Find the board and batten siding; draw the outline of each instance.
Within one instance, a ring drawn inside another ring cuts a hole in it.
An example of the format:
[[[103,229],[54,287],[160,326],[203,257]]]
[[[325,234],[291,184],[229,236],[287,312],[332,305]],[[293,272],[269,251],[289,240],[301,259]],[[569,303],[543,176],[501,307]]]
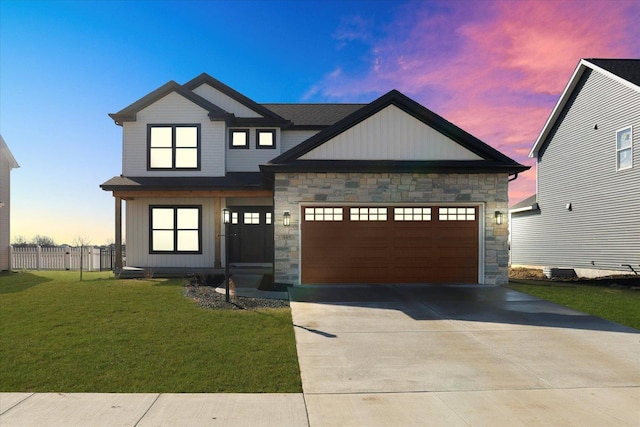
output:
[[[631,271],[620,264],[632,264],[637,269],[640,263],[640,93],[629,88],[595,71],[586,71],[540,153],[537,164],[539,214],[525,212],[513,214],[512,265],[527,265]],[[633,169],[616,171],[616,131],[628,126],[633,126]],[[566,207],[571,203],[571,211]]]
[[[281,152],[280,144],[281,136],[281,132],[279,128],[257,128],[242,128],[249,129],[249,148],[230,148],[228,142],[226,145],[226,167],[228,172],[259,172],[259,164],[266,164],[272,159],[278,156]],[[275,148],[266,148],[256,149],[256,130],[261,129],[276,130],[276,144]],[[226,136],[228,141],[229,135]]]
[[[300,158],[306,160],[329,160],[333,159],[352,160],[481,160],[482,158],[462,146],[394,105],[390,105],[379,112],[343,132]]]
[[[319,132],[315,130],[283,130],[281,133],[281,153],[288,151]]]
[[[126,201],[126,221],[127,265],[132,267],[147,268],[176,268],[209,268],[213,266],[215,261],[215,240],[214,221],[221,221],[220,215],[216,215],[213,198],[178,198],[174,199],[166,198],[144,198]],[[149,254],[149,205],[170,205],[174,206],[185,205],[202,205],[202,254]]]
[[[123,175],[135,177],[150,176],[165,176],[169,174],[176,177],[193,176],[225,176],[224,154],[225,140],[225,123],[221,121],[210,121],[207,111],[177,93],[173,92],[138,112],[136,121],[123,123],[124,146],[123,151]],[[147,124],[200,124],[201,137],[200,141],[201,171],[147,171]]]
[[[259,118],[263,116],[260,114],[207,84],[202,84],[192,91],[229,113],[233,113],[236,117],[251,118]]]

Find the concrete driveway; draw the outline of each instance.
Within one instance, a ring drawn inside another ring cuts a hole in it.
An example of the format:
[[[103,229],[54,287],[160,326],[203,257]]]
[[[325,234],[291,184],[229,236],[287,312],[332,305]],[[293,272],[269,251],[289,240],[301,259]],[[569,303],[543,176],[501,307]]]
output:
[[[501,287],[465,286],[341,286],[308,286],[291,289],[292,313],[306,405],[311,426],[444,425],[450,426],[487,425],[640,426],[640,331],[622,326]]]

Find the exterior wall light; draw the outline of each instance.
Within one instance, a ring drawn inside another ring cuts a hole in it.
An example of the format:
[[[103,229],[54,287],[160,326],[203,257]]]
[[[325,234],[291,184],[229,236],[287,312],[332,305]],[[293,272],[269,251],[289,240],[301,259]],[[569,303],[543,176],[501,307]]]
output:
[[[291,215],[289,211],[284,211],[283,214],[283,225],[288,227],[290,224]]]
[[[503,224],[503,213],[499,211],[495,211],[495,218],[496,224],[500,225]]]
[[[227,207],[222,210],[223,214],[223,223],[225,224],[229,224],[230,222],[230,211]]]

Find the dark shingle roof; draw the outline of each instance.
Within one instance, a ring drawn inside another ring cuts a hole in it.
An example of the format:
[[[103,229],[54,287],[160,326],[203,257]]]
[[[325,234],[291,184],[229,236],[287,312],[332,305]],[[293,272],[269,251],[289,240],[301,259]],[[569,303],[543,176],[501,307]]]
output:
[[[585,60],[620,77],[640,87],[640,59],[597,59],[594,58]]]
[[[260,104],[276,114],[293,122],[293,127],[323,127],[332,125],[352,113],[367,105],[365,104],[291,104],[276,103],[272,104]]]
[[[530,207],[537,202],[537,194],[533,194],[533,195],[517,203],[510,207],[511,210],[525,208]]]
[[[159,191],[166,190],[252,190],[270,189],[270,185],[264,178],[260,172],[229,172],[226,176],[220,177],[131,177],[117,176],[112,178],[99,186],[105,191],[140,190],[155,190]]]

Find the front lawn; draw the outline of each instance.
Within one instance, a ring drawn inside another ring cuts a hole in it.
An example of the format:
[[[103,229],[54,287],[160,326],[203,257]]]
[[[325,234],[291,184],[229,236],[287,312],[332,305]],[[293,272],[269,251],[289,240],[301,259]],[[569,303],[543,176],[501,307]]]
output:
[[[209,310],[198,307],[195,302],[183,297],[183,279],[115,280],[111,273],[84,273],[84,281],[80,282],[78,272],[23,272],[0,274],[0,392],[238,392],[302,392],[291,316],[289,308],[254,310]]]
[[[640,330],[640,291],[627,288],[621,288],[602,285],[602,282],[594,281],[563,282],[559,281],[552,281],[517,279],[511,279],[508,287],[512,289],[532,295],[621,324],[635,328]]]

